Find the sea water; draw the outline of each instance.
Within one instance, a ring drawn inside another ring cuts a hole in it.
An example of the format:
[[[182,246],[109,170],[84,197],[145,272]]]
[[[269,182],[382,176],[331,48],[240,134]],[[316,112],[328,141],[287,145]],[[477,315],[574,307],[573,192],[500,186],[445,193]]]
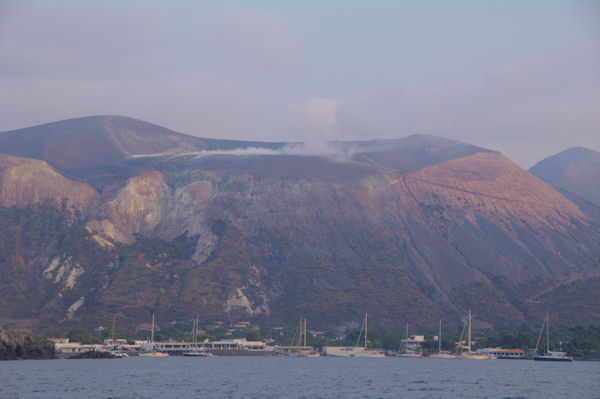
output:
[[[323,357],[317,358],[280,357],[185,357],[88,360],[6,361],[0,363],[0,398],[263,398],[600,398],[600,362],[578,362],[568,363],[538,362],[527,360],[487,360],[387,358],[383,359]]]

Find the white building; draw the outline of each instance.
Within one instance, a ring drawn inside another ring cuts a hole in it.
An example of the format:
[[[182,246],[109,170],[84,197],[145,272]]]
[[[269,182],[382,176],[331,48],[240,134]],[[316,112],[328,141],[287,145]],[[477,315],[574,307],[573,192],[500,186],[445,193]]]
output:
[[[408,350],[416,351],[420,350],[425,340],[424,335],[410,335],[406,338],[402,339],[402,347],[407,349]]]
[[[62,354],[66,355],[69,354],[86,353],[84,352],[96,351],[100,352],[106,350],[104,345],[96,344],[82,344],[78,342],[69,342],[68,337],[63,339],[50,339],[50,341],[54,342],[55,350],[59,355]]]
[[[176,351],[186,351],[199,349],[214,350],[221,349],[230,350],[254,350],[259,351],[272,350],[272,347],[267,347],[263,341],[248,341],[244,338],[238,339],[225,339],[218,341],[209,342],[207,339],[203,342],[191,342],[179,341],[157,342],[154,343],[153,348],[154,350],[163,352]],[[147,347],[146,350],[151,350],[151,347]],[[153,345],[149,342],[146,346]]]
[[[104,341],[104,345],[106,346],[117,347],[127,345],[128,343],[126,339],[105,339]]]

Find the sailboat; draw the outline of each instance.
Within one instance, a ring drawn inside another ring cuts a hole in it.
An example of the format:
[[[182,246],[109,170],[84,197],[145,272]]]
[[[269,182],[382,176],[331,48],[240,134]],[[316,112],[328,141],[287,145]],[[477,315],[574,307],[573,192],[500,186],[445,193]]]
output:
[[[118,340],[116,339],[115,330],[115,325],[116,319],[117,318],[113,317],[111,332],[109,339],[107,347],[109,349],[109,353],[115,357],[120,358],[126,358],[130,356],[124,351],[119,349],[118,346]]]
[[[325,354],[329,356],[350,357],[373,358],[382,358],[386,356],[382,351],[368,348],[367,345],[368,314],[366,312],[356,344],[354,347],[343,347],[325,346],[323,349]],[[363,336],[364,331],[364,346],[358,346]]]
[[[447,352],[442,351],[442,321],[440,320],[439,324],[438,345],[438,352],[429,356],[429,358],[436,358],[453,359],[457,357]]]
[[[299,329],[300,335],[299,333],[298,345],[299,349],[298,354],[299,357],[318,357],[321,355],[316,351],[308,347],[307,344],[307,318],[303,317],[300,321]]]
[[[191,349],[183,353],[183,356],[192,357],[211,357],[214,355],[210,352],[209,352],[204,348],[198,348],[198,344],[197,340],[199,320],[199,315],[197,314],[193,324],[192,332],[192,336]]]
[[[543,355],[538,355],[534,356],[532,360],[539,361],[564,361],[573,362],[573,356],[567,356],[566,352],[550,351],[549,348],[549,313],[547,310],[547,314],[542,325],[538,339],[536,344],[536,348],[535,352],[537,355],[538,349],[539,344],[545,325],[546,329],[546,347]]]
[[[151,341],[151,351],[149,352],[140,353],[140,355],[138,356],[145,357],[168,357],[169,355],[168,353],[164,352],[160,352],[156,351],[154,343],[154,337],[155,317],[153,313],[152,316],[152,320]]]
[[[466,353],[464,350],[464,346],[461,345],[461,351],[457,354],[456,358],[461,358],[475,360],[485,360],[490,359],[490,355],[483,355],[477,354],[471,350],[471,323],[472,319],[471,315],[471,311],[469,308],[468,315],[468,321],[467,319],[468,326],[467,349]],[[460,342],[462,342],[462,333],[461,335]]]
[[[408,322],[406,325],[405,332],[401,340],[400,346],[397,353],[396,354],[397,357],[409,357],[414,358],[421,357],[422,353],[421,352],[410,349],[407,348],[409,338],[408,327],[409,327]]]
[[[352,356],[357,357],[380,358],[386,357],[384,353],[380,351],[372,349],[368,349],[367,345],[368,339],[367,341],[368,321],[368,315],[369,314],[365,313],[365,317],[363,323],[363,329],[362,327],[357,340],[356,348],[359,348],[358,344],[359,344],[362,333],[364,330],[364,346],[363,351],[359,351]]]

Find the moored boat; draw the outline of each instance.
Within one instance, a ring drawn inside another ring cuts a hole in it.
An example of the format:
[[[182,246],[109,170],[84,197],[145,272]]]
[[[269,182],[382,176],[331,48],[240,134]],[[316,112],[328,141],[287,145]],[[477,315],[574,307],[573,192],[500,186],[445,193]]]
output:
[[[150,351],[148,352],[143,352],[138,355],[141,357],[168,357],[169,353],[156,351],[154,344],[154,336],[155,318],[153,313],[152,318],[152,328],[151,332]]]
[[[441,319],[439,323],[438,344],[438,352],[430,355],[428,356],[429,358],[444,359],[455,359],[456,357],[455,355],[451,354],[448,352],[442,351],[442,322]]]
[[[540,340],[543,333],[544,327],[545,325],[546,329],[546,345],[544,353],[541,355],[535,355],[532,359],[536,361],[573,362],[573,356],[567,356],[566,352],[552,351],[549,350],[549,313],[548,311],[544,320],[536,345],[535,353],[537,353]]]
[[[381,351],[376,349],[372,349],[367,347],[368,314],[365,314],[365,317],[355,347],[341,347],[327,346],[323,347],[323,353],[328,356],[348,357],[365,358],[384,358],[386,354]],[[358,346],[362,336],[364,330],[364,347]]]
[[[408,331],[408,324],[407,322],[403,338],[402,336],[400,346],[395,355],[397,357],[419,358],[422,356],[422,352],[411,349],[408,349],[408,345],[410,337]]]
[[[458,359],[481,360],[486,360],[490,359],[490,355],[481,354],[477,354],[472,351],[472,342],[471,325],[472,319],[471,315],[471,311],[469,308],[468,314],[468,318],[467,322],[468,324],[467,347],[465,352],[462,346],[462,333],[460,340],[461,347],[461,351],[457,353],[456,358]]]

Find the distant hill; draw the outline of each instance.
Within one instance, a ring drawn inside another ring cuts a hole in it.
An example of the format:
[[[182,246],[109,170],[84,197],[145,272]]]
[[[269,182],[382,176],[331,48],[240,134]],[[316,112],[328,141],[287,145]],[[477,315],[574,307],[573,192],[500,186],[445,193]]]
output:
[[[600,153],[583,147],[574,147],[544,159],[529,169],[531,173],[556,187],[564,189],[600,207]]]
[[[408,321],[417,327],[435,329],[440,319],[458,328],[467,310],[472,309],[478,322],[487,325],[516,327],[541,319],[549,305],[561,309],[554,323],[600,323],[596,291],[600,274],[600,221],[593,205],[580,207],[574,199],[519,167],[498,152],[439,137],[419,135],[400,139],[311,144],[246,142],[197,138],[124,117],[90,117],[0,133],[0,220],[0,323],[16,327],[85,325],[94,327],[116,318],[120,326],[137,325],[154,313],[164,322],[188,319],[198,312],[204,320],[252,321],[272,325],[295,325],[298,315],[308,315],[314,328],[339,329],[355,325],[367,310],[374,326],[397,329]]]

